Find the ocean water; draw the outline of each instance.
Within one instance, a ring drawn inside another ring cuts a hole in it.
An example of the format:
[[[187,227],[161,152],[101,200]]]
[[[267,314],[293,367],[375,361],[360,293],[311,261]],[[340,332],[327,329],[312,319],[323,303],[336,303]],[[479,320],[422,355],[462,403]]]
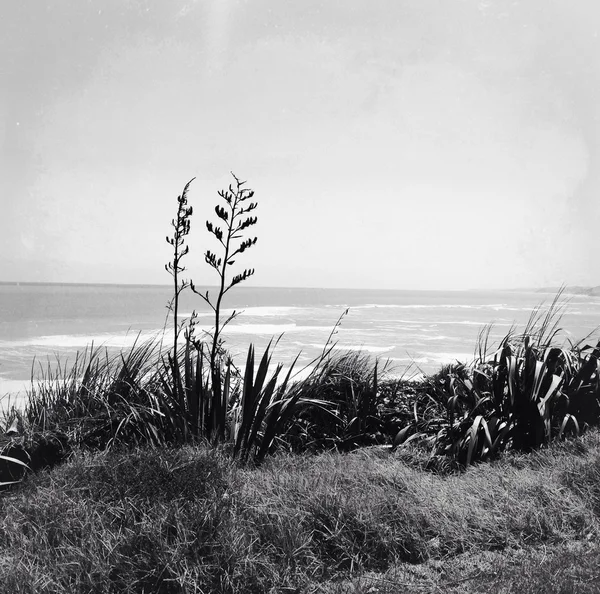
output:
[[[332,338],[339,349],[364,351],[389,362],[390,371],[396,375],[434,372],[444,363],[459,361],[467,363],[473,359],[479,331],[493,321],[492,344],[514,327],[522,328],[537,305],[551,303],[554,295],[536,292],[496,291],[405,291],[271,288],[251,288],[240,286],[231,291],[225,304],[225,315],[235,310],[241,312],[226,329],[224,336],[231,352],[242,362],[249,343],[254,343],[259,352],[274,338],[280,337],[273,360],[287,365],[300,353],[299,366],[307,364],[321,352],[342,315],[341,323]],[[2,284],[0,288],[0,395],[23,392],[33,372],[50,361],[72,361],[78,351],[90,344],[107,347],[111,352],[131,347],[137,339],[162,336],[167,319],[166,342],[171,343],[172,321],[166,318],[171,291],[168,286]],[[565,296],[569,301],[562,316],[563,339],[576,341],[595,331],[600,323],[600,297]],[[211,312],[198,296],[188,294],[183,296],[180,308],[182,318],[188,317],[195,308],[198,313],[198,332],[212,328]],[[597,330],[589,342],[600,337]]]

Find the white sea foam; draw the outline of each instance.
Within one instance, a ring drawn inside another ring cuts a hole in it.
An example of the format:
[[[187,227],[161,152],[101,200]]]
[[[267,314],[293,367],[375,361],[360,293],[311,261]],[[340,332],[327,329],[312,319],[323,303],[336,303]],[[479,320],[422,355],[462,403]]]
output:
[[[357,306],[352,309],[426,309],[446,307],[445,305],[425,304],[366,304],[364,305]]]
[[[394,349],[396,345],[386,346],[360,345],[351,345],[337,344],[332,346],[334,350],[347,351],[360,352],[362,351],[372,353],[381,353],[388,352]],[[307,345],[307,346],[319,349],[325,349],[325,344],[312,343]]]
[[[423,353],[426,357],[428,363],[433,362],[440,364],[452,363],[458,361],[462,363],[469,363],[473,361],[473,353],[455,352],[427,352]]]
[[[531,312],[536,308],[530,307],[519,307],[501,306],[495,307],[489,306],[490,308],[495,310],[496,311],[514,311]]]
[[[390,361],[395,361],[413,363],[426,363],[430,360],[426,357],[413,357],[407,356],[405,357],[390,357]]]
[[[390,357],[390,361],[396,361],[404,363],[410,363],[426,365],[442,365],[450,363],[454,363],[458,361],[462,363],[468,364],[473,361],[473,353],[449,352],[421,352],[420,356]]]
[[[398,309],[415,310],[423,309],[427,310],[444,309],[488,310],[501,311],[516,311],[529,312],[533,311],[534,307],[517,307],[506,304],[446,304],[367,304],[350,307],[352,309]]]
[[[435,322],[436,324],[451,325],[458,325],[477,326],[484,327],[485,323],[478,321],[467,320],[455,321],[441,321],[439,320]],[[510,326],[513,324],[494,324],[495,326],[506,325]]]
[[[50,335],[33,337],[26,340],[0,343],[0,348],[5,345],[13,347],[77,348],[84,348],[92,344],[96,347],[104,347],[125,348],[134,346],[137,342],[139,344],[147,340],[156,339],[161,335],[157,332],[142,332],[140,333],[131,333],[120,335],[112,334],[108,333],[104,334],[87,335]]]
[[[351,309],[479,309],[491,307],[486,305],[447,304],[363,304],[365,305],[352,306]]]
[[[330,332],[331,328],[327,326],[298,326],[292,322],[288,324],[231,324],[227,326],[224,332],[226,334],[258,334],[277,335],[282,333],[295,332],[309,332],[313,331],[324,332]]]
[[[275,317],[292,314],[298,310],[306,308],[301,308],[289,306],[254,306],[252,307],[243,308],[244,315],[248,316],[263,317]]]
[[[305,308],[286,306],[250,306],[252,307],[226,308],[221,310],[221,314],[224,320],[235,312],[240,315],[258,317],[280,317],[286,315],[291,315],[298,310],[307,309]],[[202,312],[196,312],[196,317],[214,317],[214,313],[211,311],[206,311]],[[188,319],[192,317],[192,312],[187,312],[178,314],[178,318],[184,318]]]
[[[27,389],[30,388],[31,383],[30,380],[26,380],[8,379],[0,376],[0,408],[3,408],[9,399],[15,396],[24,396]]]
[[[395,379],[400,380],[400,379],[412,381],[420,381],[425,378],[425,374],[414,369],[396,370],[391,369],[386,371],[386,379]]]
[[[342,345],[336,345],[335,348],[337,350],[341,350],[358,352],[362,351],[372,353],[381,353],[388,352],[394,349],[396,345],[386,346],[358,345],[350,345],[346,346]]]

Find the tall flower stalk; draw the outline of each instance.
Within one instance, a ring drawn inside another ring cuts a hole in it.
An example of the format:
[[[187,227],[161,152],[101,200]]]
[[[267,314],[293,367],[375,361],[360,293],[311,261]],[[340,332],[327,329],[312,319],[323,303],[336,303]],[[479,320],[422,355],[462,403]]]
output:
[[[174,332],[173,339],[173,351],[175,359],[177,354],[178,340],[183,324],[179,322],[179,299],[182,292],[191,285],[190,281],[181,278],[181,275],[186,269],[181,263],[182,258],[187,255],[189,251],[189,247],[185,242],[185,238],[189,234],[191,225],[191,217],[193,213],[193,206],[188,206],[187,195],[190,185],[195,178],[192,178],[185,186],[181,195],[177,197],[178,206],[176,218],[172,219],[171,224],[173,231],[173,237],[166,236],[166,242],[172,246],[173,250],[173,255],[172,260],[165,265],[166,271],[172,276],[173,282],[173,296],[168,306],[169,311],[172,311],[173,315]]]
[[[241,272],[231,276],[229,272],[239,256],[257,243],[257,237],[244,238],[244,232],[257,223],[257,217],[249,214],[257,208],[257,203],[252,201],[255,192],[245,187],[246,182],[241,180],[232,173],[235,182],[217,193],[224,203],[215,205],[215,213],[219,220],[217,223],[206,221],[207,230],[216,238],[222,252],[221,256],[210,250],[205,251],[205,262],[217,272],[219,279],[216,300],[211,296],[209,290],[204,293],[197,290],[193,283],[190,283],[191,289],[204,300],[214,313],[214,326],[210,356],[210,362],[213,390],[220,392],[220,377],[222,342],[221,337],[224,327],[237,316],[238,312],[234,311],[222,322],[222,309],[223,299],[228,291],[254,274],[254,269],[245,269]]]
[[[219,195],[225,203],[225,207],[219,204],[215,205],[215,212],[220,221],[216,224],[206,220],[206,227],[219,243],[224,253],[221,257],[211,250],[206,250],[204,257],[207,264],[216,271],[219,277],[217,299],[212,298],[209,291],[202,293],[191,283],[192,290],[204,300],[213,311],[215,321],[210,356],[210,365],[213,370],[217,364],[222,344],[221,335],[226,325],[237,316],[239,312],[235,311],[221,323],[223,299],[229,290],[254,274],[254,268],[246,268],[240,273],[232,276],[228,275],[229,267],[234,265],[237,257],[253,246],[258,241],[256,237],[244,239],[244,231],[257,223],[257,217],[247,215],[258,206],[256,202],[250,202],[254,195],[254,191],[243,187],[247,182],[240,181],[232,172],[235,184],[230,184],[228,190],[219,190]]]

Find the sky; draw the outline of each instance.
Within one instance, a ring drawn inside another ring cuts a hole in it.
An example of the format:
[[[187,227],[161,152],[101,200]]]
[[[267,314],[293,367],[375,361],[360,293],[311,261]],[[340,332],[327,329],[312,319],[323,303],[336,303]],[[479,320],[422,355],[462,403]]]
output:
[[[233,172],[255,191],[258,243],[237,262],[256,269],[253,285],[409,289],[481,289],[600,284],[600,2],[589,0],[63,0],[27,2],[3,0],[0,11],[0,281],[169,283],[164,267],[171,254],[165,240],[183,185],[194,176],[188,198],[194,208],[187,273],[199,286],[217,283],[202,254],[214,246],[204,226]]]

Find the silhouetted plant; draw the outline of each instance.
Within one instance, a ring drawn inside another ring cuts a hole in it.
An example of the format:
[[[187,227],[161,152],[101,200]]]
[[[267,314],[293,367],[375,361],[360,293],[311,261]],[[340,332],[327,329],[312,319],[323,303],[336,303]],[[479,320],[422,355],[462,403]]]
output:
[[[226,190],[222,190],[217,193],[225,203],[225,207],[219,204],[215,205],[215,212],[221,223],[206,222],[207,229],[218,241],[222,250],[222,257],[210,250],[205,251],[205,262],[217,272],[219,278],[218,293],[214,301],[208,290],[204,293],[197,290],[193,282],[190,283],[191,289],[203,299],[214,312],[214,325],[210,355],[210,368],[212,376],[212,386],[216,398],[220,398],[222,340],[221,335],[226,325],[239,314],[234,310],[222,323],[221,319],[223,298],[229,290],[254,274],[254,269],[245,269],[240,273],[230,276],[228,272],[235,263],[237,257],[257,243],[257,238],[244,238],[244,231],[257,223],[257,216],[248,216],[257,206],[257,202],[251,202],[255,192],[244,187],[246,182],[240,180],[232,173],[235,183]]]
[[[190,282],[179,277],[186,269],[181,263],[182,258],[189,253],[189,247],[185,243],[185,238],[190,233],[191,217],[193,213],[193,208],[187,205],[187,193],[190,185],[195,178],[192,178],[185,186],[181,195],[177,198],[178,206],[176,218],[170,222],[174,230],[172,237],[167,236],[165,241],[173,247],[173,259],[165,265],[166,271],[172,276],[173,280],[174,291],[172,299],[168,306],[169,311],[173,312],[174,333],[173,344],[173,351],[176,357],[177,349],[178,337],[182,327],[178,320],[179,306],[179,298],[181,294],[186,288],[190,286]]]
[[[295,393],[287,398],[287,388],[293,365],[283,383],[278,385],[281,364],[269,378],[268,371],[271,359],[268,346],[254,376],[254,348],[250,344],[244,375],[235,377],[230,359],[223,365],[224,350],[221,335],[224,327],[239,313],[235,311],[222,322],[222,299],[230,289],[254,274],[253,268],[231,276],[229,272],[237,257],[255,244],[257,238],[244,238],[244,231],[257,223],[257,217],[249,215],[258,205],[250,200],[255,193],[244,187],[245,183],[233,175],[235,183],[218,194],[226,204],[217,204],[214,209],[221,225],[206,221],[207,229],[221,245],[222,256],[210,250],[205,251],[205,262],[218,273],[219,280],[216,298],[211,297],[210,292],[200,293],[193,284],[178,281],[178,275],[183,269],[179,260],[189,252],[183,241],[188,232],[191,209],[186,207],[185,196],[189,183],[179,200],[178,219],[173,221],[175,236],[167,241],[174,246],[174,261],[167,269],[173,276],[175,305],[180,292],[188,286],[205,301],[214,312],[214,326],[207,354],[204,343],[192,335],[193,327],[189,328],[183,350],[177,350],[175,341],[173,355],[169,354],[160,370],[161,402],[162,411],[176,442],[186,442],[192,439],[206,439],[212,442],[222,442],[229,438],[233,444],[233,455],[238,456],[244,461],[262,459],[285,426],[301,394]],[[179,333],[176,325],[175,340]]]

